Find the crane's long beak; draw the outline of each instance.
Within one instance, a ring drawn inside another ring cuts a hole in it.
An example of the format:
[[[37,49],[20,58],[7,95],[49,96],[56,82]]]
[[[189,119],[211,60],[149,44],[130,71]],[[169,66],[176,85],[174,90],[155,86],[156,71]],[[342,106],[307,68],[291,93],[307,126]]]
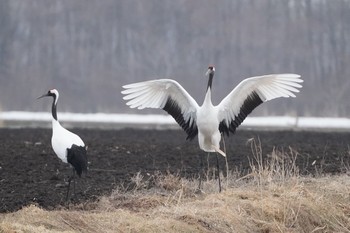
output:
[[[208,76],[211,74],[214,74],[215,70],[214,66],[209,66],[207,71],[205,75]]]
[[[41,96],[36,99],[39,99],[50,95],[46,94],[48,93],[44,94]]]
[[[208,76],[211,71],[209,68],[205,74],[205,76]]]

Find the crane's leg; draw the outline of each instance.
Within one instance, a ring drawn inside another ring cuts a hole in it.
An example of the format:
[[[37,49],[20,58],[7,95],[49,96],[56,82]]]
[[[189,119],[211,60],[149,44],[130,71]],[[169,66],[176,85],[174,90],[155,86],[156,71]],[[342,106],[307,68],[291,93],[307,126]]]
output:
[[[71,176],[68,180],[67,190],[66,197],[66,201],[68,201],[69,192],[70,188],[70,185],[72,178]]]
[[[76,185],[75,172],[76,174],[74,167],[73,169],[73,193],[75,197],[76,193]]]
[[[75,176],[75,171],[73,167],[73,172],[72,176],[69,177],[68,181],[67,190],[66,197],[66,201],[68,201],[68,199],[70,188],[71,182],[73,179],[73,184],[74,194],[75,192],[75,178],[74,180]]]
[[[221,192],[221,180],[220,175],[219,162],[218,155],[216,152],[217,166],[217,173],[219,185],[219,192]]]
[[[202,181],[202,177],[204,172],[203,171],[203,156],[200,154],[199,153],[200,158],[200,162],[199,175],[199,180],[198,189],[196,190],[201,191]]]

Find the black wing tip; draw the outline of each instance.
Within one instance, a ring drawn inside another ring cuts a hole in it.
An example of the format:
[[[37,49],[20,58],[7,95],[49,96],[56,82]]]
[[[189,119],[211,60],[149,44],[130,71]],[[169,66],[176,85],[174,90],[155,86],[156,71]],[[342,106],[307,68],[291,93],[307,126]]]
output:
[[[198,128],[196,127],[194,128],[192,128],[188,133],[186,130],[186,132],[188,135],[186,139],[187,140],[192,141],[198,134]]]
[[[71,145],[73,146],[69,149],[67,149],[68,153],[67,154],[67,160],[73,167],[79,177],[81,177],[82,173],[84,172],[86,173],[87,172],[88,164],[86,147],[74,145]]]
[[[219,130],[220,132],[225,134],[229,137],[230,133],[234,134],[236,130],[250,113],[258,106],[263,103],[263,102],[259,95],[254,91],[246,98],[246,99],[241,107],[239,112],[237,116],[236,114],[234,121],[233,119],[229,124],[229,127],[225,122],[225,121],[220,122],[219,126]]]
[[[168,114],[172,116],[175,120],[182,128],[187,134],[188,135],[186,139],[187,140],[191,140],[195,138],[198,133],[198,130],[196,125],[195,122],[190,123],[190,120],[186,121],[185,120],[182,114],[181,108],[179,106],[176,101],[169,97],[166,102],[166,103],[163,108]]]

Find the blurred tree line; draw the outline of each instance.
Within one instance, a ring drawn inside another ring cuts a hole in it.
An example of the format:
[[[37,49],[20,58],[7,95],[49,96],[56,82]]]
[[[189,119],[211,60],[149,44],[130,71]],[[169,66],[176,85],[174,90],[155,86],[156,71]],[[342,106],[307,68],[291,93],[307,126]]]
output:
[[[295,99],[278,99],[258,108],[254,115],[350,116],[350,0],[217,0],[176,0],[150,0],[146,1],[134,0],[24,0],[1,0],[0,5],[0,105],[4,111],[16,110],[27,111],[49,111],[48,101],[36,101],[35,98],[52,88],[56,88],[61,92],[59,111],[80,112],[111,112],[115,113],[128,112],[136,112],[126,107],[120,93],[122,84],[158,78],[174,78],[200,103],[204,97],[206,82],[204,74],[209,64],[214,64],[216,68],[213,97],[216,104],[233,89],[242,79],[252,76],[273,73],[287,72],[301,74],[304,80],[304,87]],[[146,114],[151,111],[137,112]]]

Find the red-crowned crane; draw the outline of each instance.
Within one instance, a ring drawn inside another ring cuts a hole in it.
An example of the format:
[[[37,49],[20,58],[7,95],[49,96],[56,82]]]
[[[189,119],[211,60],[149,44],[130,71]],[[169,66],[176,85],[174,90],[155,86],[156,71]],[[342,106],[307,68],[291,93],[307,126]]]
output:
[[[212,85],[215,69],[213,66],[209,66],[206,75],[208,79],[206,94],[202,105],[200,106],[178,82],[170,79],[165,79],[153,80],[124,85],[122,94],[126,95],[122,98],[128,101],[126,104],[132,108],[144,109],[145,108],[157,108],[162,109],[169,113],[183,129],[188,134],[187,139],[192,139],[198,134],[199,147],[204,151],[209,152],[216,152],[226,157],[224,152],[220,149],[221,134],[225,134],[234,133],[236,129],[253,110],[262,103],[280,97],[295,97],[294,92],[299,92],[300,85],[303,81],[298,74],[272,74],[248,78],[242,81],[216,106],[213,105],[211,98]],[[219,189],[221,192],[220,175],[219,177]]]
[[[80,177],[82,173],[87,171],[88,162],[87,157],[87,153],[85,145],[81,138],[77,135],[73,133],[62,127],[57,118],[57,104],[59,96],[59,92],[55,89],[51,89],[45,94],[37,98],[38,99],[45,97],[53,97],[52,110],[52,136],[51,141],[52,147],[56,155],[65,163],[69,163],[73,168],[73,173],[68,180],[67,192],[66,197],[67,201],[69,193],[71,181],[73,180],[74,184],[74,191],[75,189],[75,180],[74,182],[75,172]]]

